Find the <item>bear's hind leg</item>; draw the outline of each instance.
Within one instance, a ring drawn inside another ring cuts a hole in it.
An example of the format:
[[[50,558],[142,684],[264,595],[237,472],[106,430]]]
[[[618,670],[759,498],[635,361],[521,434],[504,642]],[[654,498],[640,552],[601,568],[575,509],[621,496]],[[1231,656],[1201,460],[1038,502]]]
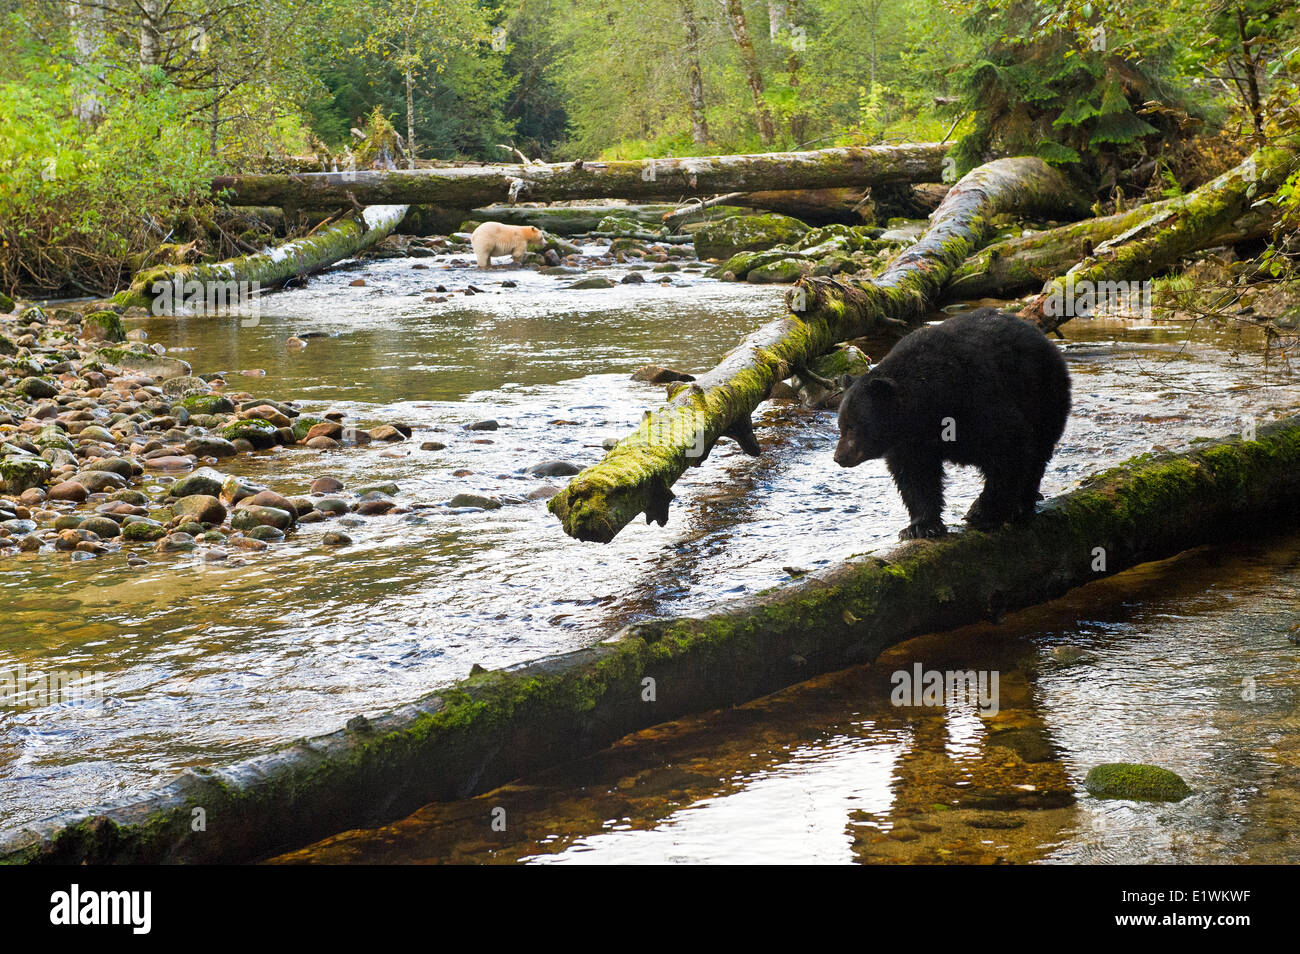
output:
[[[984,488],[965,516],[966,525],[978,530],[991,531],[1016,518],[1020,509],[1021,494],[1024,482],[1023,476],[1009,473],[1000,468],[986,469]]]
[[[908,453],[901,451],[893,451],[885,455],[886,463],[910,516],[911,523],[899,533],[900,540],[940,536],[946,533],[941,517],[943,505],[943,460],[937,452]]]
[[[1048,462],[1048,457],[1040,461],[1036,459],[1028,464],[1022,478],[1016,503],[1016,508],[1012,519],[1021,520],[1027,520],[1034,515],[1037,503],[1044,496],[1038,491]]]

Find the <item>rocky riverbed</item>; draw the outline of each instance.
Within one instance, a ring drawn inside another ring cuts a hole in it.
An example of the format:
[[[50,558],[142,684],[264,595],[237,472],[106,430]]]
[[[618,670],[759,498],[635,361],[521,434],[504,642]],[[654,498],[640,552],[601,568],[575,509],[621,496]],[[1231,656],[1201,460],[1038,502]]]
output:
[[[257,371],[193,373],[192,367],[132,333],[130,342],[112,313],[30,307],[0,319],[0,352],[5,353],[0,380],[0,442],[0,556],[51,549],[81,561],[129,547],[131,565],[145,565],[147,552],[200,551],[203,560],[225,560],[264,550],[298,525],[341,517],[383,514],[399,509],[388,487],[350,488],[328,474],[328,452],[342,447],[409,440],[413,429],[399,421],[364,428],[349,423],[343,411],[305,416],[293,402],[248,391]],[[307,495],[288,497],[268,487],[221,472],[223,460],[284,445],[299,445],[322,452],[322,473]],[[446,500],[447,507],[501,506],[488,498]],[[345,532],[335,531],[321,538],[325,546],[351,542]],[[491,428],[495,422],[478,422],[474,429]]]
[[[148,552],[191,552],[204,561],[240,561],[283,539],[300,524],[411,511],[394,500],[395,485],[348,487],[329,472],[328,452],[377,443],[400,443],[413,439],[412,427],[400,420],[362,427],[337,409],[306,415],[294,400],[253,390],[259,369],[196,371],[137,329],[127,333],[121,316],[94,303],[77,307],[13,306],[0,322],[0,557],[20,552],[67,551],[71,560],[86,560],[128,548],[130,565],[146,566]],[[596,289],[651,280],[671,285],[680,259],[693,259],[690,247],[628,236],[618,237],[594,254],[553,235],[528,260],[537,273],[562,279],[569,289]],[[298,445],[322,453],[321,472],[306,495],[285,494],[259,483],[222,473],[222,463],[239,455]],[[391,236],[368,254],[365,260],[414,259],[411,269],[429,269],[420,259],[441,257],[445,268],[467,269],[467,233],[444,237]],[[545,483],[524,496],[463,493],[425,505],[463,513],[552,496],[559,488]],[[453,289],[438,283],[421,290],[427,305],[485,293],[486,278]],[[580,469],[568,461],[541,461],[528,470],[537,477],[567,477]],[[498,428],[491,419],[466,423],[467,440],[487,441],[482,433]],[[320,537],[323,546],[347,545],[352,539],[340,528]],[[628,266],[619,279],[587,273],[588,269],[615,264]],[[311,336],[286,338],[287,349],[305,349]],[[445,441],[420,441],[421,450],[441,450]],[[365,277],[350,280],[351,287],[367,288]],[[503,290],[518,287],[508,279],[498,282]],[[692,272],[704,266],[687,261]]]

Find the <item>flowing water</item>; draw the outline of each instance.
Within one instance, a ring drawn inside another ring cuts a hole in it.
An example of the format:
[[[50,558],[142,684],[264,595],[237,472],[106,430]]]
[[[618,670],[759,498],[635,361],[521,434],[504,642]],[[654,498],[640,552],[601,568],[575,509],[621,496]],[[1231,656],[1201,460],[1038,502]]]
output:
[[[23,554],[0,561],[0,670],[89,671],[104,679],[104,699],[0,710],[0,826],[112,799],[164,782],[185,766],[231,762],[288,739],[335,729],[355,714],[376,712],[463,677],[475,663],[493,668],[588,644],[643,616],[696,611],[785,581],[797,572],[892,544],[906,516],[881,461],[846,472],[834,466],[835,414],[767,404],[754,422],[765,455],[748,459],[727,441],[679,482],[667,528],[631,525],[607,547],[570,541],[532,492],[548,482],[522,470],[554,458],[586,466],[663,396],[661,388],[628,380],[646,362],[702,372],[751,329],[780,312],[783,288],[715,283],[691,272],[673,273],[671,283],[569,291],[567,279],[512,269],[483,274],[436,258],[372,261],[269,298],[258,321],[236,318],[133,321],[198,371],[264,369],[264,377],[230,376],[231,387],[299,402],[306,412],[339,409],[361,424],[402,421],[416,429],[412,441],[323,453],[288,447],[222,464],[292,494],[326,473],[354,488],[394,482],[409,514],[349,519],[350,547],[323,548],[319,538],[339,521],[308,526],[239,566],[150,553],[148,567],[129,569],[122,553],[73,564],[65,554]],[[770,849],[771,856],[868,857],[881,844],[912,844],[896,832],[899,801],[898,766],[943,756],[959,771],[983,745],[979,720],[901,714],[861,676],[843,676],[788,707],[764,701],[697,737],[686,768],[632,772],[663,802],[638,813],[575,800],[581,782],[559,782],[540,810],[548,834],[481,848],[492,857],[729,857]],[[1081,765],[1168,737],[1161,764],[1197,768],[1200,736],[1187,730],[1190,711],[1265,771],[1279,766],[1278,726],[1247,708],[1236,719],[1215,707],[1211,673],[1255,672],[1265,645],[1293,671],[1296,649],[1267,627],[1293,610],[1246,561],[1223,567],[1215,602],[1115,596],[1115,605],[1156,615],[1166,640],[1131,639],[1080,603],[1077,626],[1025,630],[1011,657],[988,657],[1028,701],[1001,714],[1016,713],[1062,757],[1025,763],[1044,791],[1068,787]],[[1042,488],[1051,496],[1107,462],[1238,431],[1288,412],[1300,402],[1300,382],[1285,363],[1263,360],[1259,335],[1241,329],[1094,321],[1071,324],[1064,348],[1075,380],[1075,412]],[[1092,681],[1136,678],[1142,655],[1109,657],[1117,646],[1166,650],[1148,659],[1154,684],[1174,670],[1186,678],[1174,696],[1152,691],[1115,703]],[[1101,665],[1058,670],[1016,661],[1081,641]],[[1085,856],[1090,836],[1039,833],[1022,857]],[[432,506],[460,492],[488,493],[509,502],[499,510],[459,514]],[[952,471],[947,519],[955,524],[980,488],[976,473]],[[1156,816],[1116,814],[1107,825],[1140,828],[1158,843]],[[930,655],[972,664],[967,642],[940,642]],[[803,791],[799,820],[775,818],[791,791]],[[748,811],[774,825],[770,840],[743,830]],[[1223,631],[1257,638],[1204,640],[1210,613]],[[321,332],[302,352],[285,350],[286,337]],[[1281,600],[1266,625],[1258,620],[1260,602]],[[498,431],[465,431],[464,425],[492,417]],[[449,289],[446,302],[425,301],[439,284]],[[856,832],[844,848],[846,816]],[[458,295],[471,282],[484,294]]]

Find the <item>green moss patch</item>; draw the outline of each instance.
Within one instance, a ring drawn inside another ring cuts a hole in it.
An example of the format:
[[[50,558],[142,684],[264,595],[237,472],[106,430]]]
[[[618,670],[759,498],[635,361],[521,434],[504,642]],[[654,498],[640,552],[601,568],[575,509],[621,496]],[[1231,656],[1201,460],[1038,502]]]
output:
[[[1093,767],[1087,774],[1084,784],[1088,792],[1097,798],[1160,801],[1179,801],[1194,793],[1180,776],[1169,770],[1152,765],[1129,763],[1107,763]]]

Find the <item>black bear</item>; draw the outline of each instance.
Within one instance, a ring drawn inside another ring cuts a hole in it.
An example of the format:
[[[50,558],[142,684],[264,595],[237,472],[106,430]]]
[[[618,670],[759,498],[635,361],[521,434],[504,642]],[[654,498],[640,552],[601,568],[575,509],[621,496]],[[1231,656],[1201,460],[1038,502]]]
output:
[[[899,536],[904,539],[938,536],[946,532],[942,522],[944,461],[974,465],[984,473],[984,490],[966,515],[968,526],[986,530],[1032,515],[1045,467],[1065,426],[1070,407],[1070,379],[1064,358],[1042,332],[1016,317],[984,307],[918,330],[904,337],[882,361],[850,386],[839,408],[840,438],[834,460],[846,468],[883,455],[912,520]]]

